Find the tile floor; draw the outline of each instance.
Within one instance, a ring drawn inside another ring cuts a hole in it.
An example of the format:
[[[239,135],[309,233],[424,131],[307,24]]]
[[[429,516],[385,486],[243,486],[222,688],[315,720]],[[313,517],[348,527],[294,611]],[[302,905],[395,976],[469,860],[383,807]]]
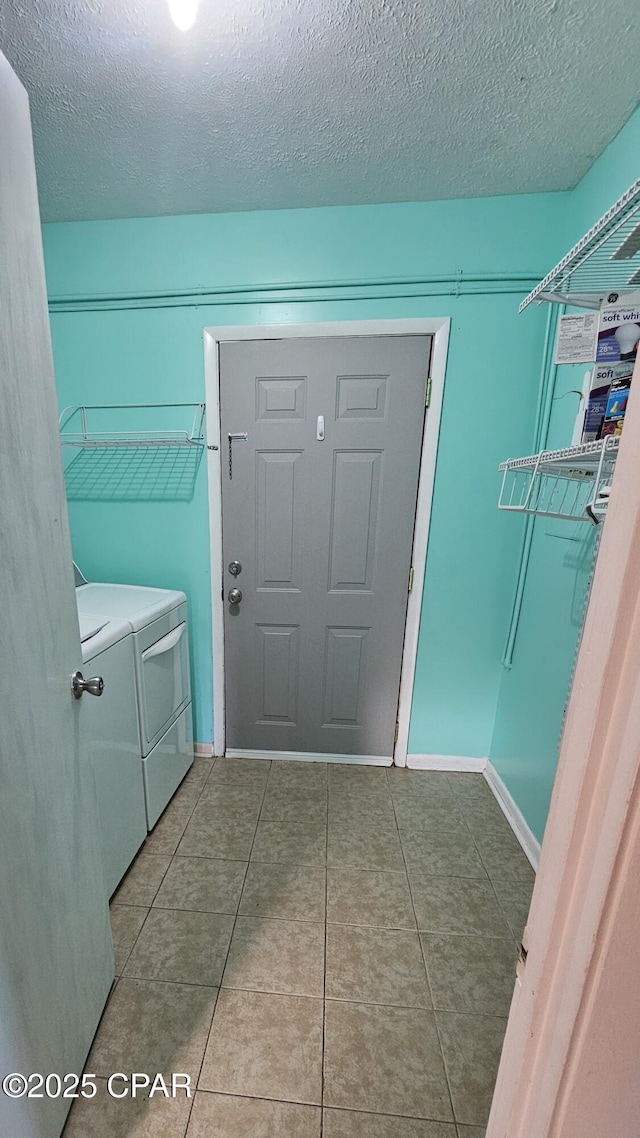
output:
[[[482,776],[252,759],[197,760],[114,896],[111,907],[118,976],[85,1068],[98,1076],[98,1097],[74,1104],[64,1138],[318,1138],[478,1138],[484,1134],[513,984],[517,947],[528,909],[534,875]],[[188,1072],[197,1091],[192,1099],[113,1099],[106,1095],[106,1076],[113,1072]]]

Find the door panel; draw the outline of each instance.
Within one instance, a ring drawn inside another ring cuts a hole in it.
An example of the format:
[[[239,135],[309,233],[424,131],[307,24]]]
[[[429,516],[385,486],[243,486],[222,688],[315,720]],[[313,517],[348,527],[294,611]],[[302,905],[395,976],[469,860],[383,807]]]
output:
[[[298,419],[302,421],[305,417],[306,377],[274,378],[258,378],[256,382],[257,408],[256,421],[267,420]]]
[[[326,633],[326,645],[324,675],[324,703],[323,726],[344,726],[361,727],[367,664],[367,639],[370,629],[339,628],[327,628]]]
[[[331,517],[329,590],[370,591],[372,587],[375,545],[379,521],[378,502],[382,456],[380,452],[334,452],[334,471],[330,510]]]
[[[256,458],[256,589],[280,588],[300,589],[300,582],[303,527],[302,478],[304,459],[302,452],[269,453],[257,452]]]
[[[298,676],[299,628],[293,627],[257,625],[258,638],[257,657],[259,672],[257,691],[258,704],[256,722],[295,725],[298,713]]]
[[[379,419],[384,418],[386,402],[386,392],[387,376],[366,376],[360,377],[338,376],[337,381],[337,403],[336,420],[349,418],[354,419],[372,418]]]
[[[228,749],[286,751],[391,757],[393,750],[424,415],[424,399],[431,343],[429,336],[293,339],[220,344],[222,446],[231,434],[247,432],[247,438],[232,441],[231,470],[223,463],[223,536],[225,597],[233,586],[242,589],[241,604],[225,604],[226,728]],[[227,569],[232,560],[241,562],[241,573],[235,579]]]
[[[0,55],[0,416],[3,444],[0,448],[0,610],[2,614],[2,651],[0,655],[0,969],[0,1074],[81,1072],[115,972],[93,771],[81,722],[91,696],[74,701],[69,680],[82,661],[60,450],[38,206],[27,95],[4,58]],[[58,1138],[70,1099],[10,1099],[0,1094],[0,1133],[16,1138]]]

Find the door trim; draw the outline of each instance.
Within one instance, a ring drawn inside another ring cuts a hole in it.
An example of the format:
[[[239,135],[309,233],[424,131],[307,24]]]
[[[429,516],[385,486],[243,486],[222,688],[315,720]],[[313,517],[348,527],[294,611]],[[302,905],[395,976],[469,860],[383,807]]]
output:
[[[225,754],[224,656],[222,530],[222,507],[219,346],[220,342],[312,337],[344,337],[386,335],[428,335],[433,338],[431,361],[431,398],[425,421],[421,453],[412,563],[414,568],[413,585],[408,601],[401,669],[398,711],[398,732],[394,752],[394,763],[400,767],[406,764],[428,538],[430,523],[450,324],[449,317],[435,318],[418,318],[302,323],[210,326],[204,328],[205,380],[211,569],[213,676],[214,754]]]

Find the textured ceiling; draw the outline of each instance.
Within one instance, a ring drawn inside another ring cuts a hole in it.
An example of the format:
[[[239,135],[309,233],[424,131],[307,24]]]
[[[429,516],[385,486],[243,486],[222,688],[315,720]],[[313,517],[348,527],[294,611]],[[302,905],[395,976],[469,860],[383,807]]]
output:
[[[43,219],[60,220],[428,199],[563,189],[573,186],[626,120],[639,98],[640,12],[638,0],[343,0],[201,0],[196,27],[183,34],[172,25],[165,0],[0,0],[0,45],[31,94]]]

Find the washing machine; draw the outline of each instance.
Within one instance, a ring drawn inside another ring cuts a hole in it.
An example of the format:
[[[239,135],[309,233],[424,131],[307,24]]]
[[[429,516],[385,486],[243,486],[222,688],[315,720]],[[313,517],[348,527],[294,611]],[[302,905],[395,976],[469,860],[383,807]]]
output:
[[[108,895],[113,893],[146,837],[147,826],[142,768],[140,761],[138,718],[132,631],[127,621],[110,619],[107,615],[84,612],[79,617],[84,679],[99,675],[104,681],[104,691],[98,699],[84,693],[80,706],[80,725],[94,770],[99,820]]]
[[[193,762],[192,712],[189,663],[187,602],[185,594],[179,591],[120,584],[85,582],[75,587],[79,614],[102,613],[108,620],[126,620],[132,633],[138,722],[139,752],[141,760],[148,830],[152,829]]]

